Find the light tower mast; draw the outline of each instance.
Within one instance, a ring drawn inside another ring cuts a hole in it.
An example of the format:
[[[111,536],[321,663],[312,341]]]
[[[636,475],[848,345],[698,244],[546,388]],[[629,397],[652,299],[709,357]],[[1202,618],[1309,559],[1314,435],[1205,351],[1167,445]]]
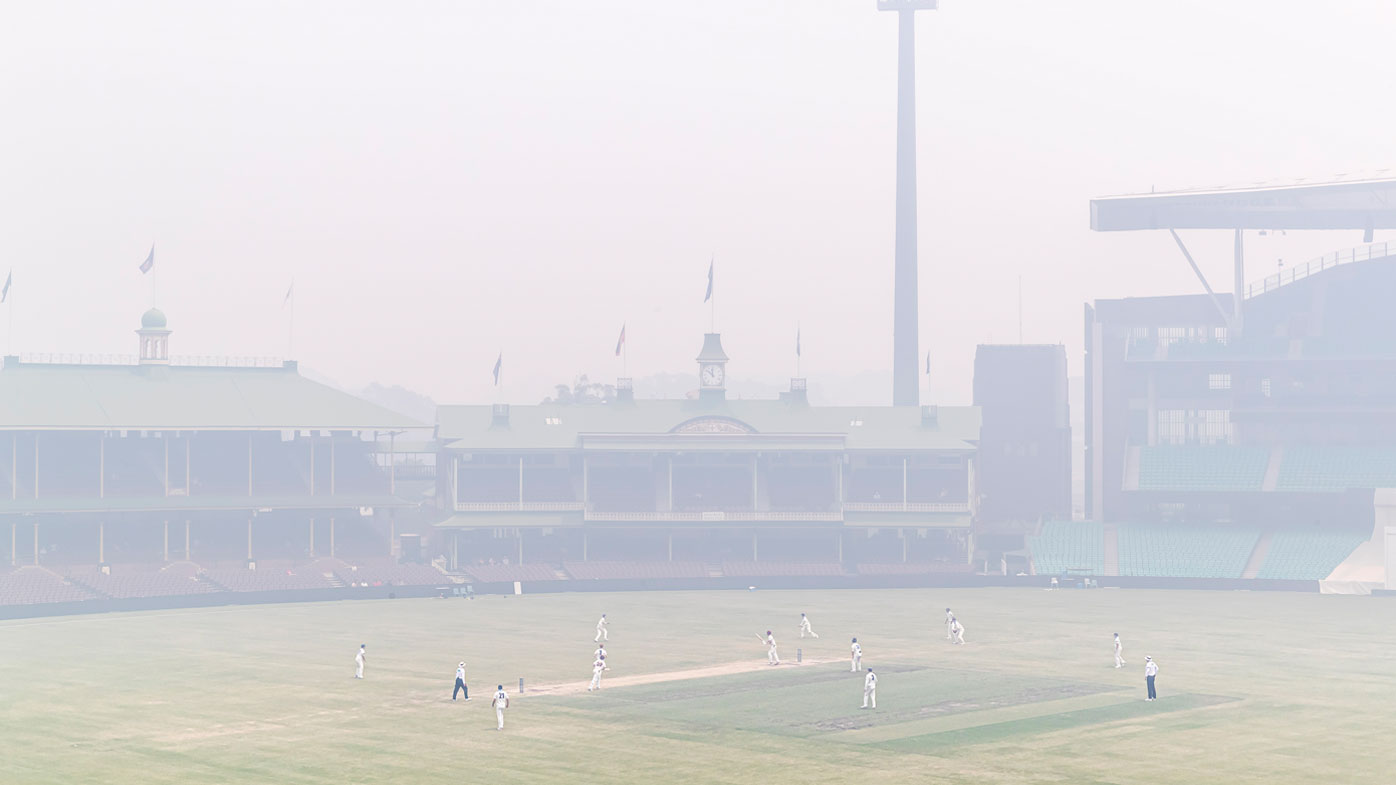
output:
[[[878,0],[878,10],[897,12],[899,17],[895,246],[894,289],[893,406],[914,406],[919,404],[918,359],[918,283],[915,103],[915,40],[914,13],[918,10],[936,10],[939,0]]]

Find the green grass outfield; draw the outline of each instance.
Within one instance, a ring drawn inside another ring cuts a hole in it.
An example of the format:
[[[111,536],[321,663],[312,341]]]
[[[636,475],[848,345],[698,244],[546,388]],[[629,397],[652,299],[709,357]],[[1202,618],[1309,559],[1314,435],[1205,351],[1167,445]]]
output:
[[[1396,601],[1284,593],[986,589],[582,594],[229,607],[0,622],[0,782],[7,783],[559,783],[1038,783],[1390,783],[1396,780]],[[487,701],[493,686],[584,684],[589,679],[594,622],[603,611],[611,618],[609,687],[597,694],[565,690],[516,698],[501,734]],[[852,634],[864,643],[865,663],[880,671],[877,711],[860,711],[862,676],[848,673],[847,648]],[[625,678],[742,662],[759,664],[743,673],[620,686]],[[806,664],[767,668],[757,633],[773,627],[787,661],[803,646]],[[449,699],[456,661],[467,659],[473,701],[453,704]],[[1143,655],[1160,662],[1159,702],[1144,703]],[[949,604],[966,625],[966,647],[947,644],[942,619]],[[822,639],[797,642],[794,631],[803,610]],[[367,679],[352,680],[354,651],[368,643]],[[1113,669],[1111,632],[1125,640],[1127,668]]]

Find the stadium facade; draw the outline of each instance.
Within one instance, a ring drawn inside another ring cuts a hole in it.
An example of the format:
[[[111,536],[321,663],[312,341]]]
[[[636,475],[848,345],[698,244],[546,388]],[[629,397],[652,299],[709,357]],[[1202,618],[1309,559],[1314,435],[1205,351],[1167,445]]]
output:
[[[16,569],[1,581],[4,595],[79,599],[282,587],[331,586],[346,582],[312,570],[297,579],[285,566],[318,558],[361,557],[385,559],[393,555],[399,516],[412,520],[429,495],[431,454],[423,449],[429,426],[303,377],[294,362],[183,364],[169,353],[171,331],[162,312],[152,309],[142,316],[135,358],[6,357],[0,375],[0,514],[5,526],[5,563]]]
[[[734,400],[726,393],[726,357],[719,334],[709,333],[696,360],[701,387],[691,399],[636,400],[628,380],[621,379],[616,402],[605,405],[517,405],[441,406],[438,415],[438,504],[451,515],[438,524],[452,568],[513,580],[563,577],[829,575],[852,571],[895,572],[966,571],[972,550],[979,410],[975,407],[816,407],[807,402],[805,379],[796,378],[781,399]]]

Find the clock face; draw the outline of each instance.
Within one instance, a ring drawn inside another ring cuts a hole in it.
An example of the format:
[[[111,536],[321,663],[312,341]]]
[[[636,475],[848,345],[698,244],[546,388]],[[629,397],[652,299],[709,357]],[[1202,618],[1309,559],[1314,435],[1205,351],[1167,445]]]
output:
[[[717,365],[707,365],[702,368],[701,381],[705,386],[714,387],[721,385],[724,377],[724,372],[721,366]]]

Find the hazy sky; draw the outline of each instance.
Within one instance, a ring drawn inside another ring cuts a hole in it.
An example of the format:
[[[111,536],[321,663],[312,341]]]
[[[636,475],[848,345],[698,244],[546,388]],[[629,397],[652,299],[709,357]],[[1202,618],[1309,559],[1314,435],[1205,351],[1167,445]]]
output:
[[[503,349],[507,398],[531,403],[577,371],[608,379],[621,373],[612,351],[622,321],[628,323],[630,375],[691,370],[710,316],[701,302],[709,256],[717,258],[717,319],[735,376],[791,376],[796,323],[801,323],[806,376],[886,371],[875,400],[890,401],[896,22],[870,0],[499,2],[147,3],[6,2],[0,30],[0,264],[15,271],[8,352],[134,352],[133,329],[152,294],[136,267],[156,242],[159,305],[170,316],[173,354],[287,355],[286,290],[295,277],[295,358],[344,384],[401,383],[448,403],[491,400],[490,366]],[[967,402],[974,344],[1017,340],[1017,280],[1022,276],[1024,339],[1067,344],[1073,374],[1080,373],[1083,300],[1200,290],[1166,233],[1091,234],[1087,200],[1104,194],[1395,168],[1392,46],[1396,7],[1390,0],[1171,0],[943,0],[942,10],[918,15],[918,65],[922,351],[931,350],[937,402]],[[1354,233],[1249,238],[1250,278],[1362,240]],[[1229,291],[1230,237],[1221,232],[1186,236],[1217,289]]]

